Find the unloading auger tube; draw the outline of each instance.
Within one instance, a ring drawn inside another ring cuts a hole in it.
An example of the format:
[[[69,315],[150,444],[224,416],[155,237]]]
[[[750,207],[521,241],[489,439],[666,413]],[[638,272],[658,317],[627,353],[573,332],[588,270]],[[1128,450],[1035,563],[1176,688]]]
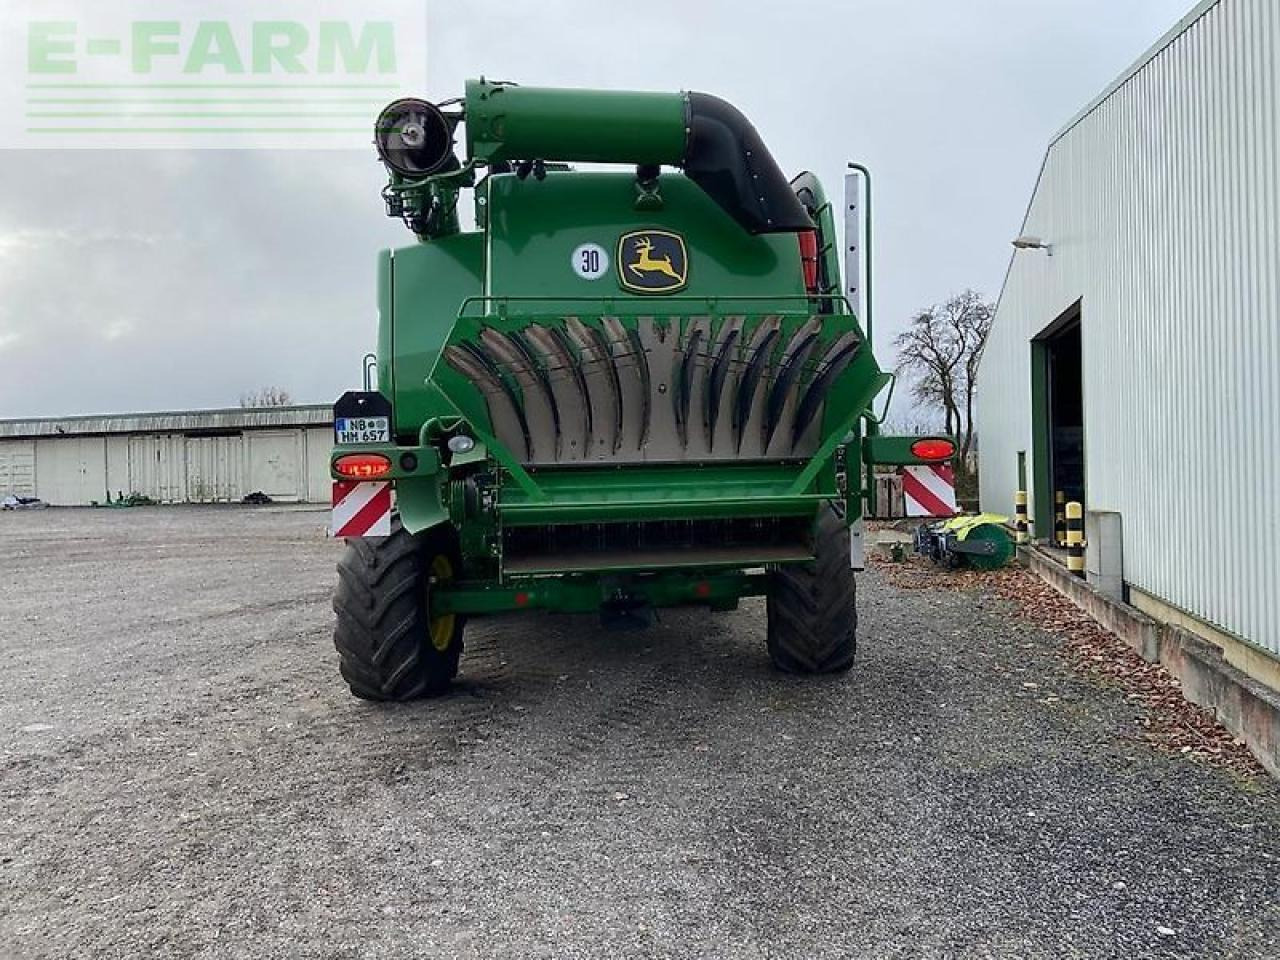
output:
[[[468,81],[460,111],[416,99],[397,100],[386,108],[377,121],[376,142],[381,157],[394,174],[411,183],[477,165],[538,165],[549,162],[633,163],[642,168],[676,165],[751,235],[809,230],[814,225],[754,127],[734,106],[717,97],[697,92],[666,93],[526,87],[481,79]],[[466,120],[466,160],[461,164],[454,153],[456,127]]]

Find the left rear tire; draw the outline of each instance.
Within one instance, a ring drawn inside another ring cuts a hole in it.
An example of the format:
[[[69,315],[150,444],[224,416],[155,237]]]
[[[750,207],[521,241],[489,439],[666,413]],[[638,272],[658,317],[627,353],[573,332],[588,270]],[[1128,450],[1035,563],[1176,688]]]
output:
[[[453,528],[444,525],[415,536],[405,531],[398,517],[393,517],[390,537],[350,539],[338,565],[339,581],[332,603],[337,616],[334,638],[340,670],[354,696],[370,701],[406,701],[443,692],[456,675],[463,645],[464,618],[455,614],[433,615],[431,605],[432,584],[452,579],[462,565]]]

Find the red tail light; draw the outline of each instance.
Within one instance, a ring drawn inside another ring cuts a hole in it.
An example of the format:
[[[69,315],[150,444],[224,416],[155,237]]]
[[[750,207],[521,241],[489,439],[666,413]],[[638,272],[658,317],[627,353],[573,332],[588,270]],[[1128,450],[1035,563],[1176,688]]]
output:
[[[915,441],[910,448],[912,455],[920,459],[941,461],[951,458],[955,452],[955,447],[951,440],[930,438]]]
[[[816,230],[799,231],[798,236],[805,288],[809,294],[817,294],[819,281],[818,240]]]
[[[375,479],[387,475],[391,470],[392,465],[390,459],[384,455],[371,453],[347,454],[339,457],[333,463],[334,471],[342,476],[354,479]]]

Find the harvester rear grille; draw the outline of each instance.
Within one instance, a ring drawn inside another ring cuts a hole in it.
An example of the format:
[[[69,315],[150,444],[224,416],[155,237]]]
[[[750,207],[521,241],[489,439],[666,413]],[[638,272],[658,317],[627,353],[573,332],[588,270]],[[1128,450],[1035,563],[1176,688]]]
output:
[[[862,342],[856,323],[847,315],[797,316],[592,318],[562,317],[546,323],[491,318],[454,333],[443,353],[443,365],[462,378],[463,387],[478,390],[494,437],[526,465],[605,462],[674,462],[700,460],[808,458],[821,442],[824,413],[833,385],[858,355]],[[457,392],[438,367],[434,375],[448,394]]]

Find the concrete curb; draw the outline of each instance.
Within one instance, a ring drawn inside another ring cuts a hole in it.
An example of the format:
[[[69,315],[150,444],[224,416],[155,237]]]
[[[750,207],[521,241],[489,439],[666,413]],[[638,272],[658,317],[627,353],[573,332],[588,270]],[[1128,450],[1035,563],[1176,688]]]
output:
[[[1280,695],[1225,661],[1220,648],[1180,627],[1159,623],[1134,608],[1106,596],[1085,581],[1072,575],[1050,555],[1033,546],[1018,549],[1030,569],[1150,662],[1158,662],[1180,681],[1185,699],[1213,711],[1218,720],[1245,745],[1274,778],[1280,779]]]

